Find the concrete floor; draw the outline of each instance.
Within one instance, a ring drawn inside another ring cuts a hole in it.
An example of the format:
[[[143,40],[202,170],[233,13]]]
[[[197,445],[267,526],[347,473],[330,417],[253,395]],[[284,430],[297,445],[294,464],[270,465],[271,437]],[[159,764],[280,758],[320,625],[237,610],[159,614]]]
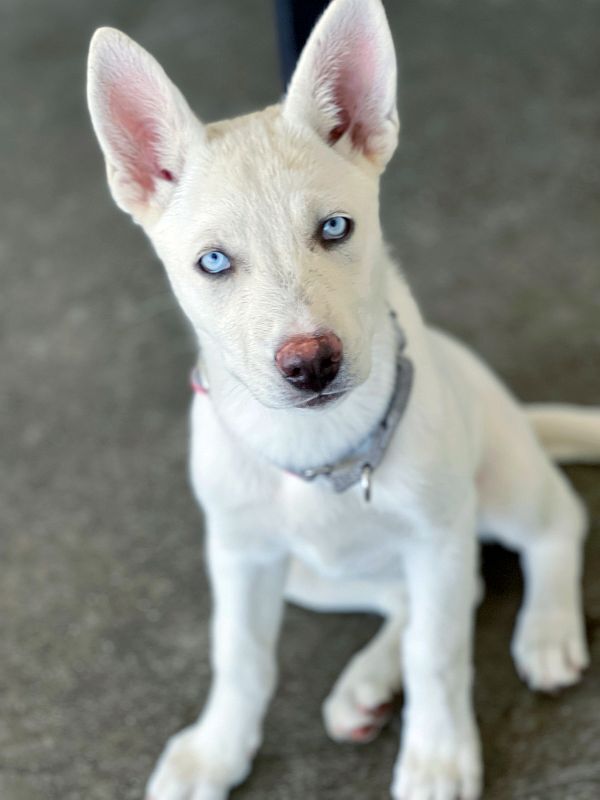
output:
[[[99,23],[120,26],[156,54],[205,120],[269,104],[280,91],[270,3],[265,0],[52,0],[0,0],[0,132],[2,191],[0,324],[1,378],[0,797],[4,800],[129,800],[141,797],[143,783],[167,735],[194,719],[208,685],[207,626],[209,601],[202,563],[201,520],[186,484],[187,373],[193,359],[193,344],[143,236],[112,206],[84,105],[84,57],[89,36]],[[403,144],[384,182],[384,224],[429,317],[477,347],[523,399],[600,402],[600,313],[600,4],[595,0],[387,1],[402,60]],[[509,657],[509,639],[520,590],[517,563],[499,550],[487,552],[488,595],[478,618],[476,702],[483,735],[489,800],[590,800],[600,797],[600,610],[600,470],[577,468],[568,473],[590,507],[593,531],[588,544],[585,597],[595,664],[582,685],[556,698],[536,698],[517,681]],[[366,749],[329,743],[320,724],[319,705],[346,659],[376,628],[376,620],[361,617],[315,616],[290,608],[281,647],[282,679],[253,777],[233,795],[246,800],[333,800],[385,798],[397,745],[397,724]]]

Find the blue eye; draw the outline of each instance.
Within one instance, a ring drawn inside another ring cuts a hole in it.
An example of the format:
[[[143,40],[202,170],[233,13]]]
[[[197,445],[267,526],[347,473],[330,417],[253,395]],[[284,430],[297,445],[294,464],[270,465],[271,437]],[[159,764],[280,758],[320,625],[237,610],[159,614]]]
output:
[[[230,260],[226,254],[217,250],[213,250],[206,253],[200,257],[197,263],[202,270],[210,274],[217,274],[226,271],[231,268],[231,264]]]
[[[320,233],[323,240],[328,241],[338,241],[347,238],[351,231],[352,223],[348,217],[339,215],[333,216],[325,220],[321,225]]]

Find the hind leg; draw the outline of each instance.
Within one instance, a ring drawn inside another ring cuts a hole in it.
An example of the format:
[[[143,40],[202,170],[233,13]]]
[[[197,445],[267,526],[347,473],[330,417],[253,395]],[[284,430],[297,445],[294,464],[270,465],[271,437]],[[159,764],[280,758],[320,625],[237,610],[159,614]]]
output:
[[[405,619],[404,587],[400,580],[392,585],[360,580],[338,580],[322,576],[294,558],[291,566],[286,593],[287,599],[310,610],[344,612],[367,611],[383,615],[386,619],[381,628],[372,640],[352,658],[341,674],[323,705],[323,716],[326,729],[330,736],[337,741],[368,742],[376,736],[391,716],[393,699],[401,687],[400,641]]]
[[[405,621],[403,612],[383,622],[383,626],[373,639],[352,658],[339,677],[323,706],[323,716],[327,733],[336,741],[368,742],[375,738],[392,715],[394,697],[401,689],[400,641]]]
[[[535,690],[552,691],[577,682],[588,661],[584,630],[581,591],[582,551],[586,528],[586,515],[582,505],[564,477],[550,461],[515,407],[504,418],[509,423],[494,432],[480,481],[483,528],[497,534],[501,541],[520,552],[525,581],[525,592],[512,643],[512,653],[518,673]]]
[[[551,691],[574,684],[580,679],[582,672],[588,664],[581,595],[582,547],[586,526],[586,517],[577,498],[562,480],[555,482],[552,517],[534,535],[524,538],[522,545],[522,562],[525,578],[525,596],[518,618],[512,645],[512,652],[518,672],[531,688],[543,691]]]

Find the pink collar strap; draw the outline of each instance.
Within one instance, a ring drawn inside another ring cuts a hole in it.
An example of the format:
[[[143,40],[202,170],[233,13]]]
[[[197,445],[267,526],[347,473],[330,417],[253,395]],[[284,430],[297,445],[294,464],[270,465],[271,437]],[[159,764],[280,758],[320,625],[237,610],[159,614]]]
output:
[[[208,395],[208,389],[207,385],[203,382],[202,375],[197,365],[192,371],[190,377],[190,384],[192,389],[195,393],[199,394]]]

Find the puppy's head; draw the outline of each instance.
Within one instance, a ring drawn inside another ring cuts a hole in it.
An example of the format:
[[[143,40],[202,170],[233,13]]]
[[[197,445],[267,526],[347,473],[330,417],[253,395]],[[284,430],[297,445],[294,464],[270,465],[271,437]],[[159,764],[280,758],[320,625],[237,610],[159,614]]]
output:
[[[363,382],[370,371],[370,343],[382,287],[378,192],[379,177],[397,144],[396,67],[392,40],[380,0],[334,0],[309,38],[282,105],[232,120],[203,126],[154,59],[122,33],[102,28],[93,37],[89,59],[88,98],[93,124],[105,157],[109,184],[115,201],[144,228],[165,265],[176,296],[205,347],[215,348],[223,365],[265,405],[278,408],[321,406]]]

